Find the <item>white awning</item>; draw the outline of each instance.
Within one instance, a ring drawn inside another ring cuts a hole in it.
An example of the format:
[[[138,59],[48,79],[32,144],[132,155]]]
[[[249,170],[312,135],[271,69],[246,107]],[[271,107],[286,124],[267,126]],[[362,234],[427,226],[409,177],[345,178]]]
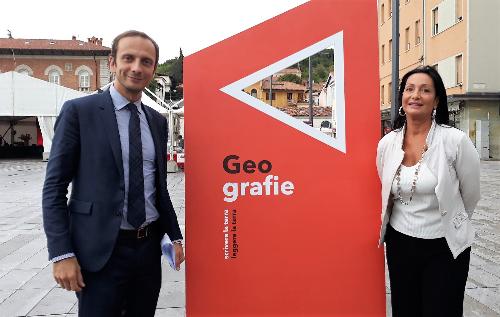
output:
[[[0,117],[22,117],[33,116],[37,117],[44,142],[44,158],[47,155],[51,147],[54,131],[53,127],[56,119],[64,103],[68,100],[84,96],[88,94],[42,80],[23,74],[12,71],[4,73],[0,73]],[[143,103],[149,106],[165,116],[169,112],[144,93],[141,99]],[[109,84],[102,88],[108,88]]]
[[[75,90],[22,74],[11,71],[0,74],[0,116],[57,116],[63,104],[66,100],[73,99],[87,94]]]

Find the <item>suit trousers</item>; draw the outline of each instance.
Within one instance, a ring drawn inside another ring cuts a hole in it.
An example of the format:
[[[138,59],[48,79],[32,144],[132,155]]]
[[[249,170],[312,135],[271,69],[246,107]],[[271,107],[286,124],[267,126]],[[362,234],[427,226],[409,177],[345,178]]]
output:
[[[161,285],[161,259],[160,236],[155,229],[152,234],[142,239],[138,239],[132,235],[119,235],[111,257],[102,270],[96,272],[82,271],[85,286],[82,291],[77,293],[79,316],[84,317],[112,317],[116,316],[141,317],[154,316]]]
[[[390,280],[392,312],[393,317],[432,317],[436,316],[449,317],[461,317],[463,313],[463,303],[465,287],[468,274],[470,258],[470,247],[465,250],[454,260],[445,238],[431,239],[424,239],[412,237],[399,232],[388,225],[386,236],[386,254]]]

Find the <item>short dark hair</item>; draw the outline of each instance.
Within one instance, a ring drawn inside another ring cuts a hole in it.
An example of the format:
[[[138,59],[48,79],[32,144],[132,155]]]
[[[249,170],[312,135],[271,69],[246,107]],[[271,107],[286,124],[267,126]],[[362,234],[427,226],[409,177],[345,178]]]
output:
[[[420,66],[405,74],[401,80],[401,84],[399,88],[398,99],[398,108],[402,106],[402,99],[405,86],[409,77],[414,74],[421,73],[426,74],[431,77],[433,82],[436,95],[436,98],[438,98],[438,102],[436,110],[435,121],[439,124],[449,124],[449,117],[447,99],[446,89],[444,85],[443,81],[437,70],[430,66]],[[406,116],[401,116],[398,110],[393,126],[393,129],[398,129],[402,127],[406,121]]]
[[[119,41],[124,38],[129,37],[141,37],[150,41],[151,41],[155,48],[156,57],[155,64],[155,68],[158,64],[159,56],[159,47],[158,45],[150,36],[143,32],[134,30],[130,30],[122,33],[117,36],[113,39],[110,56],[111,55],[116,61],[116,57],[118,48]]]

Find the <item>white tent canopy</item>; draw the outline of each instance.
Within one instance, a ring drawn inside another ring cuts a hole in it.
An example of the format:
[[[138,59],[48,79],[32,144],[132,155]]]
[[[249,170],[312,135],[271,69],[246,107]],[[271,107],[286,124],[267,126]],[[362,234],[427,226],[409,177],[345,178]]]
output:
[[[0,74],[0,116],[13,117],[17,117],[36,116],[38,120],[43,139],[44,153],[44,158],[47,158],[51,148],[54,131],[55,120],[64,102],[68,100],[80,97],[86,94],[81,92],[22,74],[11,71]]]
[[[54,131],[54,123],[65,101],[87,95],[87,94],[26,75],[11,71],[0,74],[0,117],[17,117],[36,116],[38,120],[43,139],[44,153],[44,159],[47,158],[51,148]],[[166,116],[169,111],[158,104],[145,94],[142,94],[142,102],[147,105]]]
[[[57,116],[63,103],[67,100],[77,98],[85,95],[85,93],[58,85],[26,75],[11,71],[12,72],[0,73],[0,116]]]

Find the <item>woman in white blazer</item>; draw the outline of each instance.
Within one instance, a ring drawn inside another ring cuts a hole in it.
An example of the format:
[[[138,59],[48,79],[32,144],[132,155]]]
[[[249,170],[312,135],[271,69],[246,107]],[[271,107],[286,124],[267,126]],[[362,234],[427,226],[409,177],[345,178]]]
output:
[[[480,168],[478,155],[468,136],[459,130],[448,126],[448,114],[446,90],[437,70],[425,65],[410,71],[402,78],[399,95],[399,111],[392,131],[379,142],[377,153],[377,167],[382,186],[382,223],[380,233],[380,244],[386,242],[386,253],[390,280],[393,317],[430,316],[462,317],[465,285],[468,273],[471,247],[475,233],[471,223],[471,217],[480,197],[479,187],[480,183],[479,176]]]

